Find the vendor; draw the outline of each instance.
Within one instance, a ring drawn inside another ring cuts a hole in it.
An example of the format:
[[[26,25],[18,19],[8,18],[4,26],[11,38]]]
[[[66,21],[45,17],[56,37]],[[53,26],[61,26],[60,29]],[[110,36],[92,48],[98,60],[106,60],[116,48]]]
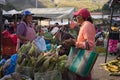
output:
[[[17,41],[17,51],[19,47],[23,44],[28,42],[29,41],[33,41],[36,37],[36,33],[34,29],[34,27],[32,23],[32,13],[30,11],[26,10],[22,12],[23,17],[21,22],[20,23],[17,27],[17,29],[16,33],[19,39]]]

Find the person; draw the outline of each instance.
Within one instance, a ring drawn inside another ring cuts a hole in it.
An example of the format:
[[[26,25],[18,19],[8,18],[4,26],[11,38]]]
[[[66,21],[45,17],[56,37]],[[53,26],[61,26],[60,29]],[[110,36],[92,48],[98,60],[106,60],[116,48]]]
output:
[[[11,74],[15,72],[16,65],[17,57],[18,59],[18,54],[17,53],[12,55],[11,56],[11,57],[5,61],[4,65],[2,67],[2,71],[4,74],[4,75],[0,80],[6,80],[10,78],[11,78]]]
[[[71,39],[75,39],[74,36],[67,32],[65,32],[61,29],[63,28],[57,29],[53,28],[52,32],[51,30],[51,34],[52,34],[54,39],[56,39],[57,45],[61,45],[61,46],[58,52],[60,54],[58,55],[62,55],[61,56],[65,54],[68,55],[69,53],[70,47],[65,45],[64,46],[64,41]],[[53,35],[53,33],[54,33],[54,34]]]
[[[99,29],[95,36],[96,47],[97,46],[103,46],[104,45],[104,41],[105,37],[104,31],[100,30]]]
[[[67,32],[65,32],[61,29],[63,28],[60,28],[56,29],[58,28],[53,28],[53,31],[52,29],[51,33],[53,36],[53,38],[55,38],[60,42],[64,42],[66,40],[71,38],[74,39],[74,36]]]
[[[103,38],[104,40],[105,36],[105,35],[103,31],[99,30],[98,31],[95,36],[95,41],[99,38]]]
[[[76,39],[75,44],[76,48],[81,48],[92,51],[95,45],[95,35],[96,31],[95,33],[95,27],[94,27],[92,19],[89,11],[85,8],[82,8],[80,9],[76,12],[73,14],[76,18],[77,22],[77,23],[80,27],[79,33],[77,37],[77,41]],[[86,77],[82,77],[77,75],[76,79],[77,78],[76,80],[91,80],[91,73]]]
[[[21,22],[20,23],[17,27],[17,32],[16,30],[17,37],[18,37],[16,50],[18,50],[19,47],[23,44],[27,43],[29,41],[33,41],[36,37],[36,33],[34,29],[34,27],[32,23],[32,13],[30,11],[26,10],[22,12],[23,17]]]
[[[4,30],[9,29],[9,21],[6,19],[5,18],[4,25]]]
[[[114,26],[111,27],[111,32],[109,34],[109,41],[108,50],[111,56],[112,55],[117,55],[118,51],[117,45],[119,42],[119,32],[116,31],[118,31],[118,27],[117,29],[118,25],[116,23],[112,25]]]
[[[55,22],[55,27],[49,32],[53,35],[55,35],[59,29],[58,25],[60,24],[56,23]]]
[[[79,31],[77,38],[77,40],[73,39],[75,40],[72,39],[71,43],[72,43],[77,47],[75,48],[80,48],[91,51],[94,49],[95,43],[95,33],[96,33],[94,24],[93,23],[90,13],[86,8],[82,8],[78,10],[78,11],[73,13],[73,14],[76,18],[76,21],[80,28]],[[91,77],[91,72],[87,77],[83,77],[78,75],[76,75],[76,80],[92,80]],[[64,43],[69,44],[67,42]]]

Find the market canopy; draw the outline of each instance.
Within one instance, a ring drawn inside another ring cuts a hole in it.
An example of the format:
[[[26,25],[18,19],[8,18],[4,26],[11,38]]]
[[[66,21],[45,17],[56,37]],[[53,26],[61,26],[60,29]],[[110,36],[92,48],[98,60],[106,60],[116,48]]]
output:
[[[0,4],[5,5],[5,0],[0,0]]]
[[[2,14],[4,15],[8,14],[8,12],[4,10],[2,10]]]
[[[15,14],[20,14],[19,11],[18,11],[14,9],[9,11],[8,10],[8,14],[14,15]]]
[[[5,11],[4,9],[2,14],[5,15],[9,15],[20,14],[20,12],[14,9],[13,10]]]
[[[34,15],[35,16],[40,17],[44,17],[54,19],[68,19],[69,18],[70,19],[74,16],[72,14],[75,10],[75,8],[71,7],[67,7],[63,8],[29,8],[24,10],[28,10],[31,11]]]

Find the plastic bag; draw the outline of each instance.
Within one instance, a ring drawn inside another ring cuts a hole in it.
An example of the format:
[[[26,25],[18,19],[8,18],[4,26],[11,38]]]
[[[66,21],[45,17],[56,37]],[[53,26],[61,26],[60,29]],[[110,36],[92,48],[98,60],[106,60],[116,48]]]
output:
[[[45,51],[46,50],[46,46],[45,41],[43,37],[38,36],[35,40],[34,40],[36,45],[41,52]]]

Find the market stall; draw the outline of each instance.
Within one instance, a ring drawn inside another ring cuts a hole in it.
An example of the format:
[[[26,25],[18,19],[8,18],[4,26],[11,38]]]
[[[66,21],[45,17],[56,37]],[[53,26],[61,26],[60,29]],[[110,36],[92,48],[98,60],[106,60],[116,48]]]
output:
[[[68,19],[68,18],[72,19],[73,15],[72,14],[75,10],[75,8],[73,7],[65,7],[61,8],[29,8],[24,10],[29,10],[30,11],[34,14],[33,17],[37,17],[35,16],[39,17],[42,17],[54,19]]]
[[[116,20],[118,20],[114,18],[113,19],[115,10],[120,10],[120,8],[115,7],[119,5],[120,5],[120,0],[112,0],[109,2],[109,6],[111,9],[110,23],[109,31],[109,35],[107,43],[107,47],[106,52],[105,63],[107,61],[107,57],[109,52],[108,53],[109,43],[111,35],[115,34],[118,34],[118,36],[120,32],[119,27],[118,29],[116,28],[112,29],[114,28],[111,26],[115,25],[114,26],[116,25],[112,23]],[[117,38],[119,39],[119,36]],[[113,35],[115,36],[117,35]],[[113,20],[114,20],[114,21],[113,22]]]

